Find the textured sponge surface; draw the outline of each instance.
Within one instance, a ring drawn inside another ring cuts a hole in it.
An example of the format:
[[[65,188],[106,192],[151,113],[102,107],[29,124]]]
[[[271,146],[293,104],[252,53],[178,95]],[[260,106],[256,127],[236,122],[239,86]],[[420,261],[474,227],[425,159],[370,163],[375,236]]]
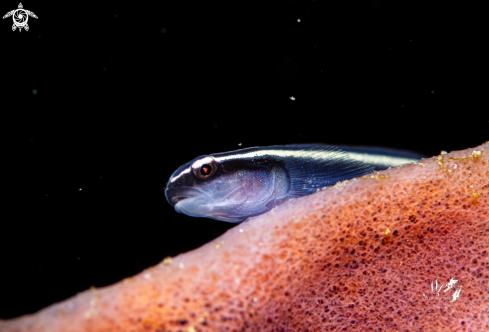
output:
[[[338,184],[309,196],[297,199],[237,226],[219,238],[196,250],[173,258],[115,285],[100,289],[93,289],[33,315],[0,323],[1,331],[214,331],[489,331],[489,200],[489,144],[477,148],[454,152]]]

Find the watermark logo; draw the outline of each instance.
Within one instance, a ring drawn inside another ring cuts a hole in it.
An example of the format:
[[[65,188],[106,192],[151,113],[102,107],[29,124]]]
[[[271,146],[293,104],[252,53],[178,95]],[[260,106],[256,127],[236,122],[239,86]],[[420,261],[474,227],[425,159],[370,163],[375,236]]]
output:
[[[437,299],[442,300],[453,303],[459,298],[462,287],[462,285],[451,293],[446,293],[454,288],[454,286],[460,281],[451,278],[449,282],[445,285],[438,285],[438,280],[431,282],[431,293],[427,294],[423,294],[423,297],[429,300]],[[440,292],[442,292],[442,296],[440,296]]]
[[[28,21],[28,17],[30,16],[37,19],[38,17],[32,12],[28,10],[23,9],[23,5],[19,2],[18,8],[11,11],[4,15],[3,19],[10,17],[11,15],[13,19],[12,32],[19,28],[20,33],[23,27],[27,32],[29,29],[29,27],[27,23]]]

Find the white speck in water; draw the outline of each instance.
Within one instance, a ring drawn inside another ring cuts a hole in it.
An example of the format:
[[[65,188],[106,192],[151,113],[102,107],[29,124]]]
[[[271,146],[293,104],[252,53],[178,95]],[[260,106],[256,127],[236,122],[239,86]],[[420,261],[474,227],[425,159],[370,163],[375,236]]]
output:
[[[297,22],[300,23],[301,21],[301,19],[297,19]]]
[[[242,144],[243,143],[238,143],[238,146],[241,146]]]
[[[182,263],[180,263],[179,266],[180,269],[183,269],[184,268],[184,264]]]
[[[297,99],[293,96],[289,97],[290,100],[295,100]]]
[[[146,273],[145,275],[144,273],[144,278],[146,279],[150,279],[151,278],[151,274],[150,273]]]
[[[82,188],[77,189],[80,191],[82,191]]]
[[[454,166],[454,168],[455,170],[458,166],[456,163]]]
[[[245,231],[243,229],[239,229],[239,232],[242,233]]]

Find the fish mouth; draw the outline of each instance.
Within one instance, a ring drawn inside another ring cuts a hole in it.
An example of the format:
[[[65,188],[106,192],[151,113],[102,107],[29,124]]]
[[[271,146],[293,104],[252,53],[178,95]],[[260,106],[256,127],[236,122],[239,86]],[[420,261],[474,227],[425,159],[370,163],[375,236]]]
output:
[[[200,197],[205,196],[209,196],[205,192],[200,189],[193,187],[181,186],[183,187],[171,187],[165,189],[165,195],[167,200],[169,204],[173,207],[178,203],[186,199]]]

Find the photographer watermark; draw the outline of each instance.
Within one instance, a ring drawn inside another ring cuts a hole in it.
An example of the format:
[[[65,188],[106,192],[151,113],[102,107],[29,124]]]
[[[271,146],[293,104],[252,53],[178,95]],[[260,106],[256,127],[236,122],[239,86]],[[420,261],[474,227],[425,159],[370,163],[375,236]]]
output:
[[[459,298],[462,287],[462,285],[451,293],[446,293],[454,288],[455,284],[459,281],[451,278],[449,282],[445,285],[438,286],[438,279],[431,282],[431,293],[427,295],[428,294],[423,294],[423,298],[430,300],[436,300],[434,299],[443,300],[449,302],[455,302]],[[440,296],[440,292],[443,290],[442,296]]]
[[[28,22],[28,18],[29,16],[37,19],[38,17],[32,12],[28,10],[23,9],[23,7],[22,3],[19,3],[18,8],[11,11],[4,15],[3,19],[10,17],[11,15],[13,19],[12,31],[14,31],[18,29],[20,33],[23,27],[27,32],[29,29],[29,27],[27,23]]]

